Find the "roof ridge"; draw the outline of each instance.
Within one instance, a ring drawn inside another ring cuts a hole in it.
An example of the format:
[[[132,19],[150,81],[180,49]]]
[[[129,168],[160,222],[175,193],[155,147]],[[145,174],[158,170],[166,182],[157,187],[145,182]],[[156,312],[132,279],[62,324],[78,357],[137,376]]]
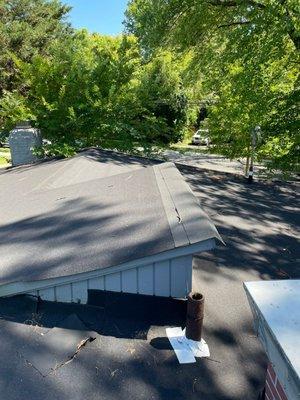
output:
[[[168,221],[173,239],[176,248],[177,247],[187,245],[190,243],[187,233],[182,222],[175,203],[164,176],[160,167],[162,165],[168,164],[172,165],[176,168],[173,163],[165,163],[153,166],[153,167],[156,178],[156,180],[161,197],[164,208]]]

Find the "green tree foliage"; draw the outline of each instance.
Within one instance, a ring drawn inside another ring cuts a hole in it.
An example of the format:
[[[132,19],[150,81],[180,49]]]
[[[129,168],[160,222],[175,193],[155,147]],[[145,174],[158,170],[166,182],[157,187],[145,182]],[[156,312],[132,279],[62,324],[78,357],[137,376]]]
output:
[[[186,94],[181,87],[181,81],[179,69],[172,57],[171,53],[164,53],[153,57],[152,61],[145,65],[142,69],[140,83],[137,89],[137,95],[142,107],[147,111],[143,118],[145,122],[146,119],[156,121],[153,131],[149,131],[149,137],[152,143],[156,141],[166,144],[180,140],[182,137],[182,130],[187,118],[186,114],[187,110],[187,98]],[[139,119],[138,123],[143,122]],[[145,127],[147,130],[147,123]]]
[[[300,5],[298,0],[180,0],[131,0],[127,12],[127,29],[137,36],[146,60],[162,48],[171,48],[177,55],[188,54],[191,61],[186,70],[186,84],[192,86],[197,83],[203,100],[210,104],[208,123],[212,140],[221,152],[232,157],[249,154],[251,132],[256,125],[262,126],[262,137],[259,143],[258,157],[272,161],[273,166],[290,169],[299,167],[299,65],[300,35]]]
[[[20,83],[16,78],[17,70],[14,61],[15,58],[25,61],[30,61],[33,55],[39,54],[45,56],[48,54],[49,46],[53,40],[64,37],[70,30],[69,26],[64,22],[64,18],[70,8],[62,4],[58,1],[32,0],[0,0],[0,95],[2,95],[4,90],[11,91],[15,89],[21,90]]]
[[[208,116],[203,123],[209,127],[210,136],[217,150],[231,157],[249,155],[251,132],[257,124],[263,129],[256,156],[269,162],[271,166],[289,169],[299,167],[299,56],[300,6],[298,0],[134,0],[129,3],[126,23],[129,34],[113,38],[70,29],[65,19],[69,8],[57,0],[0,0],[0,129],[9,129],[17,120],[30,118],[41,128],[45,137],[69,152],[72,146],[102,145],[106,147],[123,149],[176,142],[190,123],[197,124],[200,109],[204,104],[208,110]]]
[[[28,88],[20,78],[16,60],[21,60],[25,62],[30,62],[33,56],[39,54],[45,57],[48,55],[49,47],[53,40],[61,39],[71,32],[70,27],[65,23],[64,19],[70,8],[62,4],[58,1],[34,0],[0,0],[0,130],[4,125],[9,126],[16,120],[31,117],[30,113],[23,104],[24,96],[26,96]]]
[[[43,135],[52,141],[55,148],[70,149],[70,146],[80,146],[99,145],[124,149],[141,145],[146,146],[177,141],[181,136],[182,128],[185,122],[187,105],[185,93],[181,86],[179,69],[175,67],[170,53],[161,54],[149,62],[145,64],[135,37],[131,35],[111,37],[72,30],[65,20],[69,7],[56,0],[0,0],[0,70],[0,129],[9,130],[18,120],[31,119],[42,129]]]
[[[220,37],[223,43],[227,34],[236,36],[235,28],[245,27],[249,33],[249,27],[257,33],[265,33],[267,38],[273,41],[282,42],[283,37],[288,36],[293,43],[296,49],[300,50],[300,23],[299,18],[300,8],[298,0],[179,0],[131,0],[128,4],[126,25],[128,30],[135,33],[145,51],[151,52],[155,46],[165,43],[173,44],[178,48],[206,45],[213,37]],[[244,31],[238,31],[239,37]]]
[[[180,136],[182,126],[185,121],[186,102],[184,93],[180,88],[179,72],[173,69],[170,54],[160,55],[144,66],[142,61],[136,39],[132,36],[107,37],[95,34],[91,35],[84,31],[80,31],[64,40],[56,41],[51,45],[49,58],[38,55],[33,57],[30,63],[19,62],[18,65],[22,73],[23,80],[30,89],[25,101],[27,107],[35,117],[38,125],[48,139],[62,143],[77,144],[81,146],[98,145],[124,149],[141,144],[146,146],[155,143],[166,143],[177,141]]]

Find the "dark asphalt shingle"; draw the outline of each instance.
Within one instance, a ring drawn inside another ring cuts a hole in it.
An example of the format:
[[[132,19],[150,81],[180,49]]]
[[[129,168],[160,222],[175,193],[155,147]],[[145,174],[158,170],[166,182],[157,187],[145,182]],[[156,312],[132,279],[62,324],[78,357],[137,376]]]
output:
[[[22,166],[5,170],[0,172],[0,177],[1,197],[6,198],[12,198],[17,195],[22,196],[35,191],[41,192],[42,191],[81,183],[143,168],[159,163],[158,161],[145,158],[126,155],[120,153],[92,148],[81,152],[75,156],[67,159],[54,159],[27,166]]]
[[[45,279],[75,274],[113,266],[209,239],[220,238],[215,228],[203,211],[179,172],[171,162],[152,166],[150,161],[141,161],[116,154],[104,152],[104,156],[97,159],[91,159],[93,152],[87,152],[66,161],[55,161],[38,165],[34,167],[9,171],[7,175],[0,175],[0,183],[4,188],[5,195],[0,197],[0,285],[12,282]],[[175,227],[184,231],[183,240],[178,244],[174,239]],[[86,163],[93,163],[86,169],[81,167]],[[157,170],[162,177],[161,181],[157,181]],[[166,210],[165,201],[169,201],[169,206]]]
[[[16,198],[7,205],[0,226],[1,242],[0,246],[1,282],[37,280],[69,275],[104,268],[157,253],[174,248],[174,245],[152,169],[143,169],[103,179],[27,195],[25,199]]]

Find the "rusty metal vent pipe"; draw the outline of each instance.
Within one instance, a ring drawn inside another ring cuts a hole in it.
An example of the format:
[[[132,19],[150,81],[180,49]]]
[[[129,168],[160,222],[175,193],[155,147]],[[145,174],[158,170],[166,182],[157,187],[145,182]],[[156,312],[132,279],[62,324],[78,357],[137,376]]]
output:
[[[196,341],[201,341],[204,313],[204,297],[201,293],[193,292],[188,294],[187,305],[186,330],[186,338]]]

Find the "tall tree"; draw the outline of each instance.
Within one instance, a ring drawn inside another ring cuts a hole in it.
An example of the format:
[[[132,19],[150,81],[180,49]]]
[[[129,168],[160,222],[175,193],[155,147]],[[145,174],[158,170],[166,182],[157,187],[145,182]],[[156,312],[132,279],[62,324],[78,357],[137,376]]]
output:
[[[143,48],[149,51],[163,42],[173,44],[178,47],[197,46],[207,43],[215,35],[220,35],[224,40],[224,31],[235,32],[235,28],[245,28],[244,32],[238,29],[239,34],[252,31],[264,33],[268,39],[272,38],[280,42],[283,36],[288,36],[298,51],[300,50],[300,6],[298,0],[180,0],[130,0],[126,14],[126,28],[139,38]]]
[[[300,5],[298,0],[171,0],[132,0],[129,4],[126,23],[127,29],[137,35],[146,59],[162,47],[172,48],[179,55],[188,51],[192,60],[187,70],[189,79],[188,84],[193,85],[197,80],[201,81],[201,93],[211,103],[209,118],[210,132],[220,151],[233,156],[249,154],[251,132],[256,125],[263,127],[263,137],[259,145],[261,157],[272,158],[277,164],[289,168],[299,166],[299,114],[296,110],[299,102]]]
[[[0,108],[7,107],[11,104],[18,105],[21,100],[19,96],[25,93],[27,89],[26,85],[18,78],[18,69],[16,65],[16,59],[29,62],[33,56],[39,54],[45,57],[48,53],[49,47],[52,41],[63,38],[71,32],[71,29],[64,19],[71,8],[56,0],[0,0]],[[3,126],[3,119],[0,113],[0,127]]]
[[[49,49],[50,54],[47,58],[40,55],[33,56],[30,63],[18,61],[17,65],[20,69],[23,81],[29,89],[22,104],[28,109],[46,137],[54,142],[83,146],[100,145],[106,147],[124,149],[139,145],[146,146],[163,143],[176,142],[179,138],[186,116],[186,103],[184,93],[180,86],[179,72],[173,67],[171,54],[160,54],[147,64],[143,64],[136,38],[129,35],[114,37],[103,36],[96,34],[92,35],[85,31],[78,31],[72,36],[53,42]]]

